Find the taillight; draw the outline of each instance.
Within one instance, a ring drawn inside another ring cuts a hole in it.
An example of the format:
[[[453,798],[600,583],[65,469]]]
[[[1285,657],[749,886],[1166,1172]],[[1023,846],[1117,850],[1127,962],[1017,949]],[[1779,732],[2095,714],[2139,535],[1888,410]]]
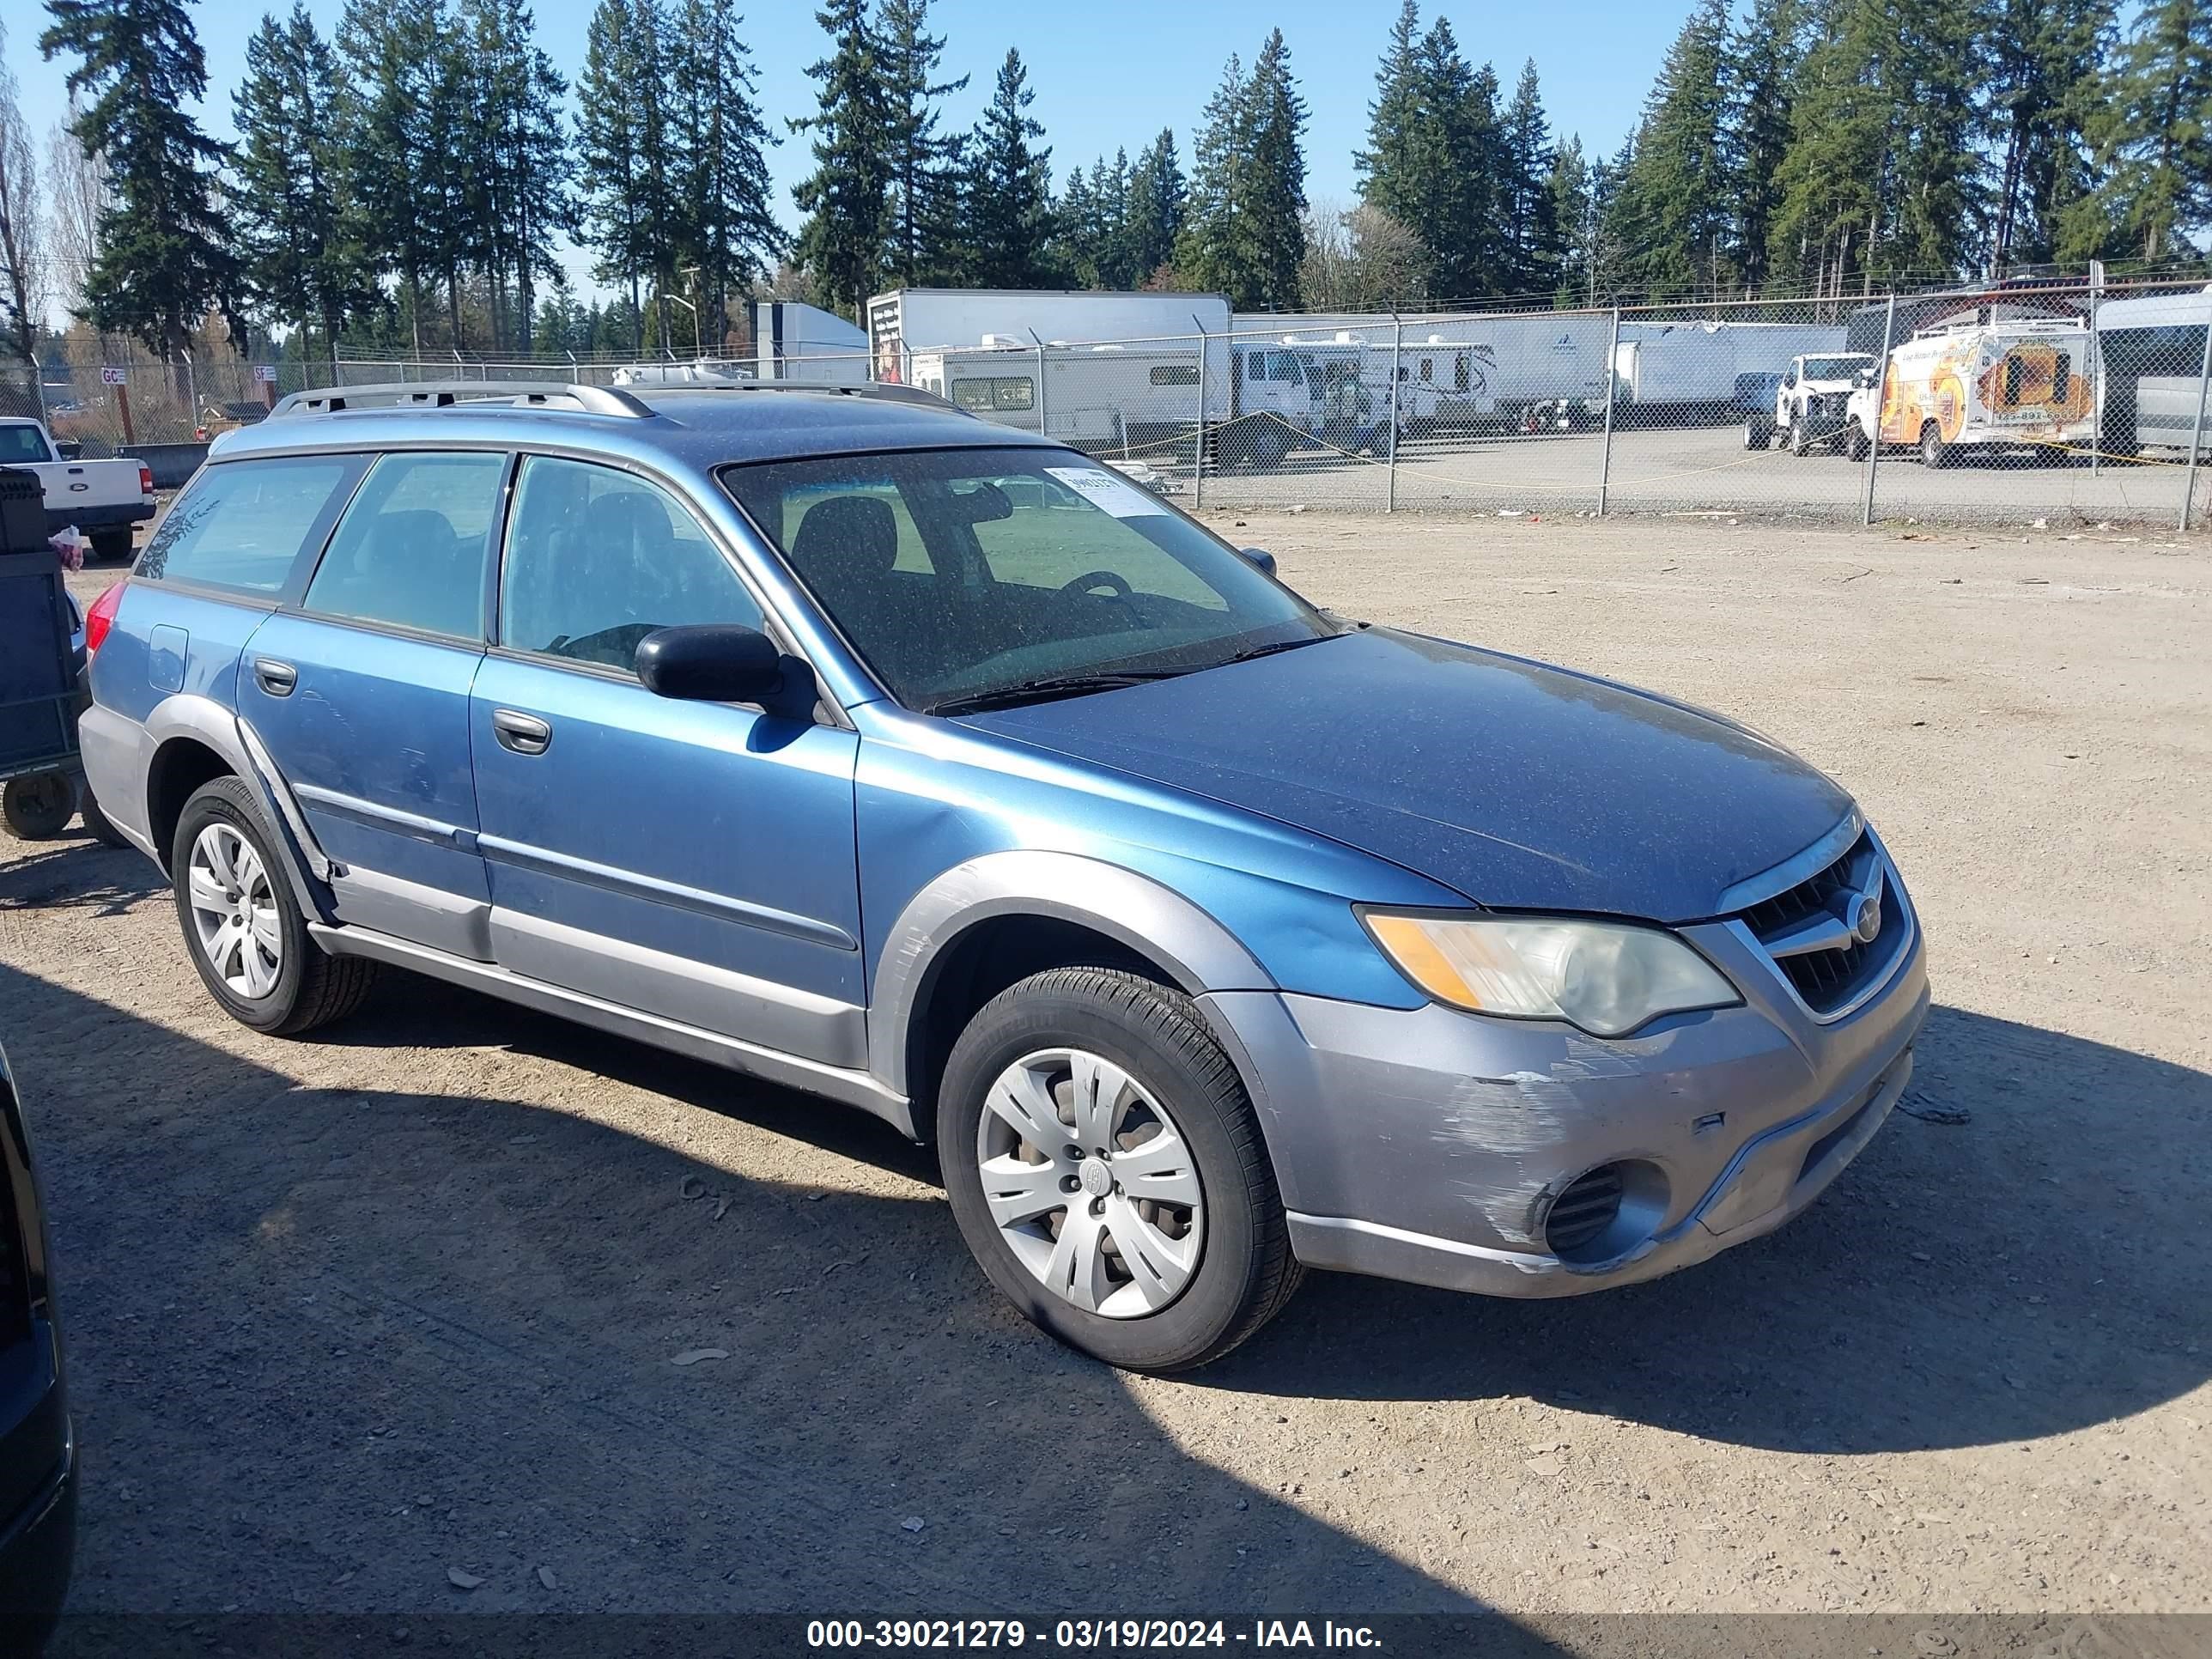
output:
[[[126,584],[118,581],[106,589],[87,611],[84,620],[85,645],[88,656],[96,652],[110,631]]]
[[[139,485],[142,495],[150,497],[154,492],[154,480],[149,466],[143,463],[139,466]]]

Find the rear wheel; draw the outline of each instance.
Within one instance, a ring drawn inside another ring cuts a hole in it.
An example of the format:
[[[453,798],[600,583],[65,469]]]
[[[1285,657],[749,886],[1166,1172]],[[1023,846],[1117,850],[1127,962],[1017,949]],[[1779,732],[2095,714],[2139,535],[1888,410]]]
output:
[[[1229,1352],[1273,1317],[1296,1289],[1301,1273],[1290,1250],[1284,1211],[1249,1101],[1237,1072],[1186,997],[1127,973],[1094,969],[1056,969],[1023,981],[984,1006],[955,1044],[939,1095],[939,1152],[951,1205],[966,1242],[994,1283],[1028,1318],[1060,1340],[1119,1367],[1163,1373],[1199,1365]]]
[[[1751,451],[1764,451],[1771,447],[1774,433],[1772,422],[1764,416],[1753,415],[1747,417],[1745,426],[1744,447]]]
[[[94,560],[106,562],[128,562],[133,552],[133,533],[127,530],[94,532],[89,538],[89,555]]]
[[[1929,468],[1942,468],[1951,464],[1954,452],[1942,439],[1940,429],[1934,422],[1923,425],[1920,436],[1919,448],[1922,463]]]
[[[374,981],[374,964],[361,958],[330,957],[313,940],[282,861],[284,855],[264,826],[250,789],[238,778],[227,776],[211,781],[192,794],[179,819],[170,865],[177,907],[189,954],[210,992],[232,1017],[251,1028],[272,1035],[295,1036],[353,1012]]]
[[[63,833],[76,810],[76,792],[73,777],[64,771],[51,771],[13,778],[0,787],[0,817],[15,836],[28,841],[53,839]]]

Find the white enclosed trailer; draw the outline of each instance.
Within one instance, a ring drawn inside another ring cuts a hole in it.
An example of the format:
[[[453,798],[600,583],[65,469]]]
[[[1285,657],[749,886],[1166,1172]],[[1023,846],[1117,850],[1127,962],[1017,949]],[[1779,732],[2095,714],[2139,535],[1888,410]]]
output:
[[[1147,342],[1228,332],[1231,309],[1224,295],[1201,293],[904,289],[876,296],[868,302],[866,327],[878,380],[906,381],[911,378],[911,354],[973,344],[988,337],[1031,345]]]
[[[749,302],[755,355],[750,365],[758,379],[830,385],[864,385],[870,379],[867,337],[862,330],[835,313],[799,301],[758,301]]]
[[[1845,345],[1844,325],[1720,321],[1650,322],[1623,320],[1614,355],[1614,388],[1617,399],[1648,417],[1733,418],[1736,376],[1747,372],[1780,372],[1800,355],[1841,352]]]

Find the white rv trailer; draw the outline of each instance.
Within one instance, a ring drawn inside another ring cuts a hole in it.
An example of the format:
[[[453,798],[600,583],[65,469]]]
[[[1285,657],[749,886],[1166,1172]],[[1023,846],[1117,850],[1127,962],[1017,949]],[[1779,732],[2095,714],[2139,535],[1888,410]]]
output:
[[[1214,293],[905,289],[874,296],[866,305],[866,331],[878,380],[903,381],[912,378],[908,359],[915,353],[974,344],[990,337],[1024,345],[1154,342],[1229,332],[1230,312],[1227,298]]]
[[[1225,460],[1274,465],[1314,428],[1322,386],[1309,346],[1224,337],[1146,343],[1028,346],[996,336],[972,348],[907,352],[904,364],[910,383],[987,419],[1110,455],[1168,461],[1191,439],[1201,416],[1216,432],[1216,454]]]
[[[2147,449],[2189,451],[2195,434],[2201,451],[2212,450],[2212,409],[2201,412],[2207,327],[2212,324],[2212,285],[2200,290],[2160,296],[2103,301],[2097,307],[2095,319],[2103,446],[2109,453],[2134,453]]]
[[[1409,417],[1449,424],[1495,418],[1513,419],[1529,405],[1559,398],[1602,400],[1607,386],[1606,356],[1611,320],[1604,313],[1534,312],[1466,317],[1376,313],[1333,313],[1297,317],[1241,313],[1233,321],[1237,331],[1296,328],[1301,337],[1352,333],[1365,343],[1374,367],[1364,378],[1376,392],[1388,384],[1394,343],[1409,389],[1420,383],[1421,362],[1429,359],[1430,385],[1449,388],[1434,397],[1408,389]],[[1457,385],[1463,362],[1469,382],[1462,395]]]

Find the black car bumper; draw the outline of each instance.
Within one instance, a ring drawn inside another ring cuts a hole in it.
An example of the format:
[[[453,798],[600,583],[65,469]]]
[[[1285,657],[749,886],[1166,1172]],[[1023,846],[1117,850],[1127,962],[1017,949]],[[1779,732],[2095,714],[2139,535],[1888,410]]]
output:
[[[155,516],[155,506],[150,501],[140,501],[120,504],[58,508],[49,506],[45,514],[49,535],[73,525],[88,535],[94,532],[126,529]]]

